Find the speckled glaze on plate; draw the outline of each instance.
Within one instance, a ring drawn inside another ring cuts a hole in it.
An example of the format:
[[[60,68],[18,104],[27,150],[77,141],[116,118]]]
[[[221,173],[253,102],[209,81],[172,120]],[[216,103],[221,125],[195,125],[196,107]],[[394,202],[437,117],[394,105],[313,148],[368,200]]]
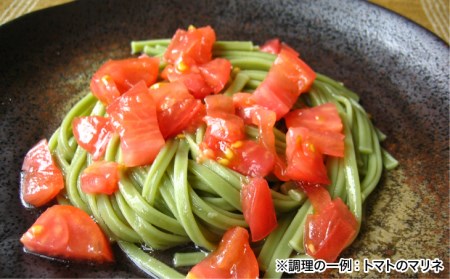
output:
[[[332,0],[282,1],[261,0],[239,1],[191,1],[158,0],[154,1],[81,1],[33,13],[0,27],[0,184],[0,277],[146,277],[117,250],[117,264],[109,266],[95,266],[51,261],[23,252],[19,239],[36,218],[37,212],[24,209],[19,200],[19,178],[22,159],[27,150],[42,137],[49,137],[71,105],[87,92],[91,73],[106,59],[129,56],[129,41],[136,39],[170,37],[178,27],[212,25],[221,40],[252,40],[259,43],[276,36],[281,38],[299,50],[303,58],[318,71],[342,81],[349,87],[360,94],[363,105],[372,116],[377,126],[389,136],[384,146],[400,161],[400,167],[384,175],[377,189],[368,199],[361,234],[344,256],[360,260],[388,258],[394,261],[399,259],[438,258],[445,262],[445,270],[439,274],[390,274],[396,277],[449,277],[449,156],[449,50],[447,45],[422,28],[401,17],[363,1],[336,1]],[[366,273],[340,274],[346,277],[350,276],[389,277],[384,273]],[[323,276],[340,276],[334,271]]]

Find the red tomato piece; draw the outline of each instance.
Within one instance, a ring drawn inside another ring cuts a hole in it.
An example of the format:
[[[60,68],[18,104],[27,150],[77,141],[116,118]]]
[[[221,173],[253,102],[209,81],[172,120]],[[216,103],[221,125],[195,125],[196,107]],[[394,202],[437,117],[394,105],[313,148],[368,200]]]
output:
[[[265,42],[260,48],[261,51],[274,54],[278,54],[280,52],[281,48],[281,42],[279,38],[275,38]]]
[[[291,47],[285,43],[283,43],[278,39],[280,38],[275,38],[265,42],[260,48],[261,51],[270,53],[275,54],[279,54],[282,50],[289,51],[292,55],[299,56],[299,53],[296,51]]]
[[[313,145],[315,149],[322,154],[339,157],[344,157],[344,140],[345,136],[343,134],[339,133],[324,131],[317,131],[302,127],[296,127],[294,128],[289,128],[295,131],[297,137],[309,142]]]
[[[255,107],[252,113],[252,124],[256,125],[259,129],[259,138],[260,142],[270,150],[275,153],[275,138],[273,130],[276,120],[276,115],[273,111],[263,108]]]
[[[222,58],[216,58],[211,61],[206,63],[199,66],[199,69],[207,85],[211,88],[213,93],[216,94],[220,92],[224,88],[226,84],[229,80],[232,66],[230,62],[226,59]]]
[[[166,139],[177,135],[183,131],[199,123],[204,115],[204,106],[201,101],[194,98],[189,92],[185,85],[181,82],[172,82],[170,83],[164,83],[158,84],[158,86],[150,89],[150,93],[155,101],[156,102],[159,127],[164,138]],[[198,121],[195,119],[200,118]]]
[[[123,162],[125,166],[130,167],[151,164],[165,143],[164,139],[159,128],[156,109],[156,105],[145,83],[141,81],[107,107],[107,111],[112,120],[112,123],[117,133],[119,133],[121,141],[120,145],[122,150],[123,158]]]
[[[119,163],[114,162],[102,161],[98,161],[93,163],[83,170],[80,178],[81,188],[85,193],[94,194],[105,194],[110,195],[118,190],[118,184],[120,177]]]
[[[111,126],[108,118],[100,116],[86,116],[82,117],[75,117],[72,123],[72,128],[74,136],[79,146],[80,146],[88,152],[93,156],[93,160],[97,160],[102,157],[111,138],[113,133],[113,130]]]
[[[161,75],[164,79],[168,79],[170,82],[179,80],[183,82],[195,98],[202,99],[206,96],[213,93],[219,93],[224,87],[229,79],[232,65],[228,60],[221,58],[212,59],[212,48],[216,38],[214,30],[209,26],[198,28],[191,27],[187,30],[178,29],[171,41],[164,55],[165,60],[169,63],[166,67]]]
[[[339,197],[331,201],[330,193],[321,185],[312,183],[301,182],[297,182],[300,188],[305,192],[312,204],[314,209],[314,214],[308,215],[305,224],[305,247],[308,254],[317,259],[322,259],[328,262],[334,262],[342,251],[352,242],[355,237],[359,225],[355,217]]]
[[[219,111],[214,113],[214,116],[205,116],[204,119],[207,125],[207,130],[205,134],[205,138],[212,136],[218,140],[225,141],[231,143],[235,142],[244,138],[245,137],[244,124],[243,120],[239,117],[233,114],[220,112]]]
[[[344,150],[345,146],[344,141],[345,136],[341,133],[327,132],[329,131],[321,132],[322,131],[309,130],[309,137],[311,141],[318,149],[322,154],[338,157],[344,157]]]
[[[311,183],[303,181],[296,181],[297,185],[306,193],[316,213],[320,213],[332,202],[331,197],[329,193],[325,188],[325,187],[319,184],[315,183]]]
[[[233,103],[233,99],[231,97],[220,94],[218,95],[211,95],[204,98],[205,105],[206,107],[206,111],[207,115],[212,116],[217,112],[232,114],[235,114],[235,108]]]
[[[167,76],[167,79],[171,82],[179,81],[183,82],[193,96],[198,99],[202,99],[207,96],[213,93],[213,89],[208,85],[200,71],[197,65],[185,66],[187,68],[182,68],[182,71],[173,65],[169,64],[164,70],[163,76]]]
[[[257,88],[254,92],[253,95],[256,102],[258,104],[269,109],[270,110],[275,112],[277,116],[277,120],[281,119],[284,115],[288,113],[291,107],[287,102],[288,101],[284,101],[280,98],[283,93],[277,93],[282,90],[275,84],[271,84],[269,79],[268,81],[264,80]]]
[[[299,95],[309,90],[316,76],[315,72],[293,52],[287,49],[282,48],[262,84],[257,88],[253,94],[258,104],[276,112],[278,120],[287,113],[296,101]]]
[[[110,60],[103,64],[93,76],[90,85],[91,91],[99,100],[108,105],[140,81],[144,81],[147,86],[152,85],[157,79],[159,71],[159,59],[143,55],[137,58],[131,58],[120,60]]]
[[[32,252],[52,257],[74,260],[83,260],[99,262],[111,262],[114,260],[109,242],[98,226],[89,216],[89,215],[80,209],[69,205],[54,205],[46,210],[20,239],[26,248]]]
[[[234,93],[232,98],[235,109],[237,115],[244,119],[245,123],[247,124],[251,124],[252,117],[253,107],[257,106],[256,101],[252,94],[243,92]]]
[[[307,138],[302,137],[299,131],[302,128],[290,128],[287,133],[286,138],[286,156],[287,162],[286,175],[293,180],[300,180],[315,183],[319,183],[328,185],[330,182],[327,175],[327,171],[323,160],[323,156],[311,141]]]
[[[333,132],[338,133],[342,133],[343,125],[337,109],[335,105],[331,103],[327,103],[322,105],[314,107],[294,110],[288,113],[285,117],[285,122],[287,127],[304,127],[315,130]]]
[[[305,227],[305,247],[308,254],[317,259],[322,259],[328,262],[334,262],[340,254],[353,240],[356,236],[358,225],[357,220],[340,198],[337,198],[331,202],[319,213],[317,213],[307,216]]]
[[[47,139],[41,139],[34,147],[29,150],[24,159],[22,167],[21,191],[22,197],[25,202],[37,207],[41,206],[51,201],[64,187],[64,178],[61,171],[54,162],[47,143]]]
[[[285,175],[286,168],[286,164],[283,159],[277,153],[275,149],[275,138],[273,129],[276,119],[276,113],[273,111],[261,106],[256,103],[255,98],[249,93],[237,93],[233,95],[233,100],[236,110],[237,115],[244,119],[245,124],[251,124],[256,125],[259,129],[259,141],[266,149],[272,153],[274,162],[267,160],[268,164],[272,164],[272,170],[279,180],[286,181],[291,179]]]
[[[273,145],[273,128],[276,121],[276,116],[275,112],[257,104],[252,94],[248,93],[237,93],[233,95],[233,103],[236,109],[237,115],[244,119],[245,124],[251,124],[255,125],[259,128],[260,136],[263,142],[270,143],[266,145]]]
[[[275,155],[262,144],[249,140],[242,141],[238,141],[230,145],[232,147],[225,150],[223,158],[229,160],[224,162],[228,167],[242,174],[253,177],[265,177],[273,170],[275,162]]]
[[[169,63],[174,64],[174,65],[182,61],[187,65],[198,64],[202,64],[210,61],[212,57],[212,48],[216,38],[215,32],[209,25],[204,27],[198,28],[190,27],[188,30],[178,29],[172,38],[170,43],[164,55],[165,60]]]
[[[250,179],[249,183],[243,184],[240,194],[241,201],[244,217],[249,226],[253,242],[261,240],[268,236],[277,226],[277,220],[269,186],[266,180],[260,177],[255,177]]]
[[[274,60],[273,73],[281,73],[285,75],[292,84],[295,84],[299,93],[297,93],[298,95],[305,92],[309,90],[316,77],[316,73],[301,59],[298,57],[298,53],[291,49],[287,47],[282,47],[282,48],[275,61]]]
[[[248,241],[249,235],[246,229],[239,227],[235,227],[228,230],[224,235],[217,249],[210,254],[202,261],[194,266],[187,275],[187,278],[259,278],[259,270],[258,263]]]

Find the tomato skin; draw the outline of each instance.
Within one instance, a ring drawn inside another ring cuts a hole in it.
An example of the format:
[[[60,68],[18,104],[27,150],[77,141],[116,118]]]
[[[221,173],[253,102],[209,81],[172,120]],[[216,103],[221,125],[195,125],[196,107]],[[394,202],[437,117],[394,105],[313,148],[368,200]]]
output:
[[[194,266],[187,275],[187,278],[259,278],[259,267],[255,255],[250,246],[248,241],[249,235],[246,229],[239,227],[229,228],[224,235],[217,249],[209,254],[204,260]]]
[[[91,80],[90,87],[93,94],[102,102],[107,105],[111,103],[122,94],[124,93],[140,81],[144,81],[147,86],[151,85],[157,80],[159,69],[159,59],[147,56],[148,55],[142,55],[137,58],[130,58],[119,60],[109,60],[102,65],[93,76]]]
[[[93,161],[97,160],[102,157],[106,149],[107,145],[113,134],[113,131],[108,118],[100,116],[86,116],[82,117],[75,117],[72,123],[72,128],[74,136],[79,146],[80,146],[92,155]]]
[[[263,239],[271,233],[277,226],[277,220],[269,186],[266,180],[260,177],[254,177],[247,183],[243,185],[240,194],[241,202],[244,216],[249,226],[253,242],[255,242]]]
[[[286,138],[287,147],[286,148],[286,156],[287,162],[286,175],[293,180],[300,180],[313,183],[330,184],[330,180],[328,179],[327,172],[323,159],[323,156],[309,139],[301,136],[303,132],[302,127],[298,128],[290,128],[287,133]]]
[[[164,55],[164,59],[169,63],[176,64],[182,61],[188,65],[205,63],[211,60],[212,56],[212,48],[216,38],[215,31],[209,26],[198,28],[189,28],[188,30],[178,29],[175,33]]]
[[[96,161],[98,162],[94,162],[85,169],[83,171],[80,178],[81,189],[86,193],[93,194],[105,194],[110,195],[118,190],[118,184],[120,177],[120,171],[118,162]]]
[[[149,91],[155,101],[157,109],[157,115],[159,127],[164,139],[170,138],[175,136],[187,129],[192,125],[195,126],[199,123],[204,115],[204,106],[201,101],[194,98],[189,92],[185,85],[181,82],[171,82],[169,83],[163,83],[155,88],[151,88]]]
[[[114,261],[110,245],[108,241],[96,223],[90,218],[88,214],[76,207],[67,205],[54,205],[46,210],[20,239],[20,240],[29,251],[48,256],[73,260],[84,260],[98,262],[110,262]]]
[[[327,103],[321,105],[309,108],[301,109],[294,110],[288,113],[285,117],[285,122],[287,127],[298,127],[300,126],[315,130],[333,132],[338,133],[342,133],[343,125],[337,109],[335,105],[331,103]]]
[[[64,179],[61,171],[54,162],[48,146],[47,139],[42,139],[34,146],[29,150],[24,159],[22,167],[21,192],[23,200],[27,203],[37,207],[43,206],[52,200],[64,187]]]
[[[340,254],[353,240],[356,236],[358,227],[358,223],[355,217],[340,198],[332,200],[327,190],[321,185],[305,183],[298,184],[305,192],[312,203],[315,213],[307,216],[305,227],[305,249],[308,254],[317,259],[322,259],[328,262],[334,262]]]
[[[136,85],[107,107],[107,111],[111,119],[115,130],[120,136],[121,141],[120,145],[123,152],[123,162],[125,166],[130,167],[151,164],[165,143],[164,139],[159,128],[156,109],[156,105],[144,82],[142,81]]]

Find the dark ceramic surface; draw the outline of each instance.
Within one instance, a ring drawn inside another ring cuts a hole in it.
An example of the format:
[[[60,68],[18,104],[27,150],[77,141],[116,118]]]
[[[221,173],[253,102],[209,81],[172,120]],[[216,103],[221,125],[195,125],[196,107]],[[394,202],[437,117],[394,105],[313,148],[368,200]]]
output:
[[[384,176],[378,188],[369,199],[361,235],[345,254],[356,259],[389,257],[393,259],[441,258],[445,263],[445,270],[438,277],[448,277],[449,245],[449,179],[448,175],[449,121],[449,51],[447,45],[423,29],[401,17],[362,1],[259,1],[166,1],[115,1],[77,2],[31,14],[0,27],[0,214],[0,277],[139,277],[144,275],[118,253],[118,263],[112,266],[100,267],[54,262],[24,253],[18,239],[36,218],[36,212],[27,210],[21,206],[18,194],[19,171],[24,154],[40,138],[49,137],[71,105],[88,90],[90,75],[106,59],[123,57],[129,54],[129,41],[135,39],[170,37],[178,27],[211,25],[216,29],[219,39],[250,40],[260,43],[277,35],[299,50],[304,58],[317,70],[340,80],[361,95],[363,105],[372,115],[377,126],[389,136],[384,146],[400,161],[400,167]],[[373,278],[387,274],[370,273]],[[424,275],[411,274],[407,277],[421,277]]]

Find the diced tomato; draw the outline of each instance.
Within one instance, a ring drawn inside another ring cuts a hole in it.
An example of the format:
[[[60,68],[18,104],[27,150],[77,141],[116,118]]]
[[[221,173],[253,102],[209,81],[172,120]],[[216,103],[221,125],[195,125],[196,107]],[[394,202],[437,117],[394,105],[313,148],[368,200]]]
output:
[[[299,93],[298,94],[308,91],[314,81],[316,77],[316,73],[301,59],[298,57],[298,53],[293,50],[286,47],[282,47],[281,51],[274,62],[273,71],[275,73],[283,73],[288,79],[291,83],[295,84]]]
[[[353,240],[356,236],[358,227],[358,223],[355,217],[340,198],[332,200],[327,190],[323,187],[319,185],[307,184],[303,183],[301,187],[306,193],[312,204],[315,210],[315,213],[307,216],[305,227],[305,247],[308,254],[317,259],[322,259],[328,262],[334,262],[340,254]]]
[[[105,194],[110,195],[114,193],[118,188],[118,184],[120,177],[119,163],[115,162],[101,161],[96,161],[83,170],[80,179],[81,188],[85,193],[94,194]]]
[[[88,152],[93,156],[93,160],[97,160],[102,157],[106,149],[107,145],[113,134],[113,130],[107,117],[97,116],[86,116],[82,117],[75,117],[72,123],[72,128],[74,136],[79,146],[80,146]]]
[[[281,42],[279,38],[275,38],[267,41],[259,48],[260,50],[261,51],[274,54],[278,54],[280,52],[281,48]]]
[[[304,138],[299,131],[302,128],[290,128],[287,133],[286,138],[286,156],[287,162],[286,175],[293,180],[300,180],[314,183],[329,184],[330,182],[327,175],[327,171],[323,160],[323,156],[308,137]]]
[[[251,124],[257,126],[259,129],[259,141],[267,148],[275,153],[275,140],[273,130],[276,120],[276,116],[275,112],[268,109],[257,104],[251,94],[247,93],[238,93],[233,96],[233,101],[235,108],[236,106],[237,115],[244,119],[244,124]]]
[[[250,246],[248,241],[249,235],[246,229],[239,227],[235,227],[228,230],[224,235],[217,249],[210,254],[202,261],[194,266],[187,275],[187,278],[259,278],[259,267],[255,255]]]
[[[308,198],[313,206],[314,209],[316,213],[320,213],[332,202],[331,197],[329,193],[324,187],[324,186],[320,184],[307,182],[303,181],[297,181],[296,183],[301,189],[303,191],[307,194]]]
[[[327,103],[319,106],[309,108],[299,109],[289,112],[285,117],[285,123],[288,128],[297,128],[300,137],[308,137],[311,142],[318,148],[321,153],[328,155],[339,157],[344,157],[344,140],[345,136],[341,133],[343,127],[342,122],[335,105],[331,103]]]
[[[256,101],[251,93],[239,92],[234,94],[233,94],[232,98],[235,109],[237,115],[244,119],[244,120],[246,124],[250,124],[251,123],[252,115],[252,109],[248,110],[248,108],[252,108],[257,105]]]
[[[213,92],[213,90],[206,82],[197,65],[187,66],[181,70],[175,66],[171,64],[166,66],[163,72],[169,81],[172,82],[178,81],[183,82],[193,96],[198,99],[202,99]]]
[[[211,61],[199,66],[199,69],[205,81],[212,90],[213,93],[216,94],[220,92],[224,88],[230,77],[231,70],[232,66],[230,62],[226,59],[222,58],[216,58]]]
[[[204,64],[199,65],[195,64],[189,65],[182,63],[175,65],[171,64],[167,65],[162,76],[172,82],[177,81],[182,81],[186,86],[194,97],[198,99],[201,99],[213,93],[219,93],[224,87],[230,78],[231,64],[228,60],[221,58],[217,58]]]
[[[237,93],[233,95],[233,101],[238,115],[244,119],[245,124],[251,124],[256,125],[259,129],[259,142],[266,148],[266,152],[268,151],[272,153],[271,157],[274,161],[268,159],[267,164],[272,164],[272,170],[279,180],[286,181],[291,179],[285,175],[286,168],[286,164],[276,151],[275,148],[275,136],[273,130],[275,124],[276,118],[275,112],[259,105],[258,105],[253,97],[251,93]]]
[[[309,90],[316,76],[315,72],[293,52],[282,48],[262,84],[257,88],[253,94],[258,104],[276,112],[278,120],[287,113],[296,101],[299,95]]]
[[[207,129],[201,147],[204,155],[209,158],[217,160],[221,163],[245,175],[256,176],[265,176],[269,174],[273,168],[275,158],[273,150],[265,146],[264,143],[259,143],[245,139],[244,120],[240,117],[234,114],[233,100],[229,97],[221,95],[213,95],[205,98],[207,115],[204,119],[207,124]]]
[[[206,138],[210,136],[214,137],[218,140],[225,141],[231,143],[235,142],[244,138],[245,134],[244,128],[244,124],[243,120],[239,117],[233,114],[225,113],[219,111],[215,113],[214,112],[214,116],[205,116],[204,119],[207,125],[207,130],[205,134]]]
[[[298,127],[294,128],[290,128],[297,134],[295,135],[300,138],[311,143],[317,151],[323,154],[338,157],[344,157],[344,140],[345,136],[341,133],[330,132],[326,131],[318,131],[309,129],[302,127]]]
[[[260,108],[256,107],[253,111],[252,116],[252,124],[256,125],[259,129],[259,141],[270,150],[275,153],[275,138],[273,129],[276,121],[276,114],[272,111],[265,108]]]
[[[188,30],[178,29],[172,38],[170,43],[164,55],[165,60],[169,63],[175,65],[182,61],[187,65],[198,64],[202,64],[210,61],[212,57],[212,48],[216,38],[215,31],[209,26],[198,28],[191,27]]]
[[[121,141],[120,145],[122,150],[123,162],[125,166],[130,167],[151,164],[165,143],[164,139],[159,128],[156,109],[156,104],[148,90],[145,83],[141,81],[107,107],[107,111],[112,120],[112,123],[117,133],[119,133]]]
[[[159,127],[164,138],[166,139],[177,135],[192,125],[196,125],[195,122],[199,123],[204,115],[204,106],[201,101],[196,99],[190,94],[185,85],[181,82],[173,82],[169,83],[161,83],[157,86],[150,89],[150,93],[155,101],[156,102]]]
[[[47,140],[42,138],[34,147],[29,150],[24,159],[22,167],[21,191],[23,200],[27,203],[37,207],[44,205],[52,200],[64,187],[64,179],[61,171],[54,162],[48,146]]]
[[[111,60],[104,63],[94,75],[91,81],[90,86],[92,93],[102,102],[107,105],[124,93],[140,81],[144,81],[147,87],[153,84],[157,78],[159,70],[159,59],[145,55],[143,55],[138,58],[131,58],[120,60]]]
[[[20,239],[26,248],[32,252],[47,256],[75,260],[82,260],[100,262],[111,262],[114,260],[109,242],[98,226],[89,216],[89,215],[80,209],[69,205],[54,205],[46,210]]]
[[[212,59],[212,48],[216,38],[214,30],[209,26],[198,28],[191,27],[187,30],[178,29],[172,39],[164,55],[165,60],[169,63],[161,74],[162,78],[172,81],[182,81],[195,98],[200,99],[213,93],[219,93],[224,87],[229,80],[231,69],[231,63],[227,59],[221,58]]]
[[[261,240],[268,236],[277,226],[277,220],[269,186],[266,180],[260,177],[255,177],[250,179],[249,183],[243,184],[240,194],[241,201],[244,217],[249,226],[253,242]]]
[[[282,50],[289,51],[292,55],[299,56],[299,53],[296,51],[291,47],[285,43],[281,42],[279,38],[275,38],[265,42],[260,48],[261,51],[274,54],[279,54]]]
[[[211,95],[204,98],[205,105],[206,107],[206,111],[207,115],[212,116],[217,112],[232,114],[235,114],[235,108],[233,103],[233,99],[231,97],[224,95],[221,94],[217,95]]]
[[[225,153],[226,165],[230,168],[242,174],[253,177],[265,177],[273,170],[275,162],[275,157],[273,153],[262,144],[249,140],[242,141],[238,141],[230,145],[230,146]]]
[[[304,127],[315,130],[326,131],[338,133],[342,133],[343,126],[342,121],[335,105],[331,103],[327,103],[325,104],[309,108],[301,109],[294,110],[288,113],[285,117],[285,122],[287,127]]]
[[[253,94],[255,100],[258,104],[271,110],[275,112],[277,116],[277,120],[281,119],[285,114],[289,112],[291,106],[283,101],[280,97],[284,92],[278,93],[280,91],[279,87],[275,84],[270,84],[269,82],[263,81],[256,89]]]

